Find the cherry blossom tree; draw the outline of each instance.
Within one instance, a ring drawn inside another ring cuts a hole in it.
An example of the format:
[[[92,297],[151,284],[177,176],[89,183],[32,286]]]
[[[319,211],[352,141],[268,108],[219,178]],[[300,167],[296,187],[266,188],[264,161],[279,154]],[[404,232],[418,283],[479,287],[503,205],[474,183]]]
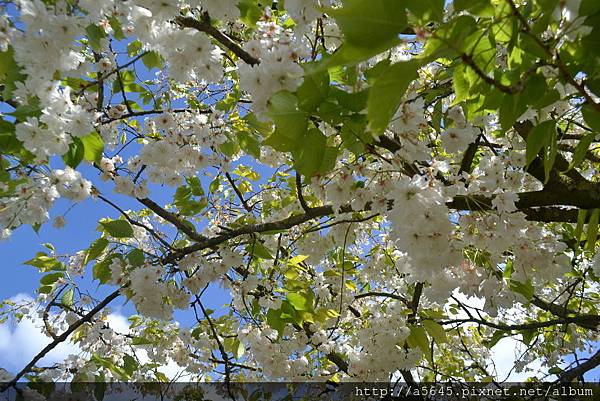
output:
[[[524,345],[513,369],[541,379],[572,382],[600,364],[598,298],[600,259],[596,255],[600,209],[599,156],[600,108],[600,2],[593,0],[129,0],[20,0],[0,2],[0,77],[3,114],[0,123],[0,235],[4,240],[25,226],[74,224],[51,207],[57,199],[108,205],[114,212],[97,222],[98,238],[76,254],[66,256],[51,245],[25,263],[39,270],[41,281],[34,302],[3,302],[3,320],[39,317],[50,343],[19,371],[4,373],[2,391],[21,380],[118,381],[170,380],[156,368],[172,360],[194,380],[251,381],[270,380],[339,382],[399,378],[407,382],[459,380],[503,381],[489,356],[496,343],[506,337]],[[127,301],[136,307],[127,332],[117,330],[106,320],[111,308]],[[82,352],[50,367],[39,362],[63,341],[75,344]],[[225,314],[205,307],[207,287],[221,287],[228,296]],[[179,325],[172,315],[178,309],[195,317],[193,326]]]

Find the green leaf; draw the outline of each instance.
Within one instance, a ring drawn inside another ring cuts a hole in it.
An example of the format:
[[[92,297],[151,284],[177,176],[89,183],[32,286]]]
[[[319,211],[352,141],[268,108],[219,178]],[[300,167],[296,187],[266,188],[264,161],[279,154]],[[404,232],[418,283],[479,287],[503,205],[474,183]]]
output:
[[[127,221],[123,220],[112,220],[114,221],[100,222],[100,223],[106,232],[110,234],[113,238],[131,238],[134,234],[132,226]]]
[[[585,121],[588,126],[597,133],[600,132],[600,113],[588,105],[584,105],[581,109],[582,114]]]
[[[109,23],[111,27],[113,30],[115,39],[120,40],[118,41],[125,39],[125,36],[122,31],[122,27],[120,21],[115,16],[111,16],[110,18],[109,16]]]
[[[99,52],[102,50],[101,45],[101,40],[107,36],[105,31],[97,25],[91,24],[86,27],[87,36],[88,38],[88,42],[90,46],[94,51]]]
[[[594,133],[590,133],[580,140],[576,147],[570,164],[567,170],[568,171],[575,167],[578,167],[584,159],[589,148],[589,147],[595,138],[596,134]]]
[[[329,91],[329,73],[326,71],[321,71],[311,74],[306,74],[303,82],[297,90],[297,95],[299,103],[299,108],[310,113],[315,110],[323,100],[327,98]]]
[[[45,285],[53,285],[55,282],[64,277],[64,274],[60,272],[56,272],[58,273],[51,273],[44,276],[40,279],[40,284]]]
[[[183,185],[177,188],[174,197],[174,204],[182,215],[187,216],[192,216],[201,212],[208,204],[208,200],[202,196],[204,193],[199,183],[192,182],[193,185]],[[200,194],[200,199],[196,199],[192,196],[195,194]]]
[[[69,146],[69,150],[64,154],[62,158],[66,165],[75,168],[80,164],[84,157],[85,150],[84,149],[84,145],[79,137],[74,137],[72,142]]]
[[[519,45],[526,53],[537,56],[538,58],[545,59],[549,57],[549,56],[545,49],[535,40],[528,34],[522,33],[520,36],[520,43]]]
[[[556,366],[551,368],[548,371],[548,373],[557,375],[558,374],[559,374],[564,371],[563,370],[562,368]]]
[[[254,156],[256,159],[260,159],[260,149],[261,145],[259,141],[252,135],[241,131],[236,132],[238,143],[241,149],[250,155]]]
[[[522,114],[519,108],[519,96],[512,94],[505,94],[502,100],[499,111],[499,120],[501,127],[504,131],[510,129],[515,122],[518,117]]]
[[[555,120],[547,120],[535,126],[530,132],[527,137],[526,152],[526,168],[535,159],[540,151],[549,141],[556,131]]]
[[[99,238],[93,242],[88,249],[85,255],[84,264],[85,266],[90,261],[95,259],[105,250],[109,243],[105,238]]]
[[[94,389],[93,391],[95,400],[98,401],[103,401],[105,394],[107,386],[107,384],[105,380],[102,376],[97,376],[96,382],[94,382]]]
[[[580,209],[578,212],[577,224],[574,233],[574,237],[577,242],[578,247],[581,240],[581,237],[585,223],[588,210],[584,209]]]
[[[142,57],[142,61],[145,66],[150,70],[154,68],[161,69],[163,65],[162,59],[159,53],[155,51],[149,51]]]
[[[205,195],[204,190],[202,187],[201,182],[199,178],[195,176],[187,178],[186,177],[186,182],[190,188],[191,190],[192,195],[197,196],[203,196]]]
[[[21,121],[25,121],[29,117],[39,117],[41,114],[41,110],[38,104],[29,104],[27,105],[20,105],[13,111],[7,114],[13,116],[16,120]]]
[[[295,310],[300,311],[310,311],[313,309],[314,295],[310,292],[289,292],[286,297],[289,302]]]
[[[585,249],[589,251],[593,251],[595,249],[595,245],[597,240],[598,232],[598,225],[600,214],[600,209],[593,209],[588,224],[587,238],[586,242]]]
[[[496,330],[489,341],[485,344],[488,349],[490,349],[495,346],[498,342],[500,340],[505,337],[507,333],[503,331],[499,330]]]
[[[96,354],[93,354],[91,359],[95,364],[103,367],[109,370],[117,376],[124,381],[129,381],[130,377],[124,369],[120,367],[115,365],[110,359],[101,357]]]
[[[370,130],[375,134],[380,134],[386,129],[391,119],[395,113],[400,103],[405,92],[412,81],[418,77],[417,70],[419,65],[414,61],[409,61],[405,62],[400,62],[392,65],[376,79],[370,91],[368,101],[368,117]]]
[[[373,141],[373,136],[366,130],[367,122],[366,116],[359,114],[354,114],[345,120],[340,132],[343,146],[357,155],[361,155],[365,150],[365,145]]]
[[[48,294],[52,292],[53,288],[53,286],[49,285],[43,285],[45,286],[41,286],[38,290],[39,293],[44,294]]]
[[[216,177],[209,185],[209,193],[213,194],[214,193],[219,190],[220,185],[220,181],[219,177]]]
[[[19,154],[23,148],[22,144],[16,137],[14,130],[14,125],[6,123],[12,127],[12,132],[0,132],[0,149],[2,149],[5,154]],[[5,121],[0,120],[0,125]],[[0,171],[4,171],[1,168]]]
[[[241,341],[237,340],[236,343],[237,343],[237,347],[234,348],[233,353],[234,357],[238,359],[242,357],[245,353],[246,350],[244,345]]]
[[[69,307],[73,305],[74,292],[74,288],[70,288],[62,295],[61,300],[61,304],[64,306]]]
[[[266,316],[268,325],[275,330],[277,330],[280,336],[281,336],[286,325],[287,321],[281,317],[281,309],[269,309]]]
[[[359,113],[363,112],[367,108],[367,104],[369,93],[369,89],[357,92],[349,93],[343,90],[336,88],[332,88],[330,91],[330,96],[327,100],[337,103],[339,107],[339,114],[344,115],[348,113],[348,111]]]
[[[345,41],[351,45],[368,48],[374,46],[378,46],[383,43],[394,43],[398,37],[398,35],[404,31],[407,26],[407,20],[404,7],[400,6],[397,0],[346,0],[340,8],[329,10],[328,13],[333,16],[344,35]]]
[[[254,113],[248,113],[242,119],[251,129],[262,137],[266,137],[272,133],[272,125],[268,122],[259,121]]]
[[[131,250],[127,255],[127,259],[129,263],[133,266],[139,266],[143,265],[145,261],[145,257],[144,252],[140,249],[135,249]]]
[[[62,264],[56,258],[48,256],[48,255],[42,252],[38,252],[35,257],[23,263],[37,268],[41,271],[58,270],[64,270]]]
[[[134,337],[131,342],[132,345],[144,345],[153,344],[156,342],[145,337]]]
[[[92,270],[92,274],[94,279],[99,281],[101,284],[105,284],[110,281],[112,277],[110,267],[109,267],[112,262],[112,257],[108,257],[102,261],[95,264]]]
[[[142,43],[138,40],[134,40],[127,45],[127,52],[130,57],[137,55],[143,47]]]
[[[415,17],[417,17],[418,21],[424,25],[429,22],[434,21],[439,22],[443,21],[444,7],[445,0],[413,0],[407,2],[406,7]]]
[[[514,292],[522,295],[527,300],[531,300],[534,294],[534,290],[533,286],[530,281],[524,283],[510,279],[509,284],[510,289]]]
[[[257,240],[252,243],[247,245],[246,247],[246,251],[256,257],[263,259],[273,259],[273,256],[269,250],[269,249],[264,246],[261,242]]]
[[[320,168],[323,161],[327,138],[319,129],[309,129],[306,135],[302,142],[302,146],[299,151],[294,153],[294,168],[301,174],[310,177],[316,173]]]
[[[531,341],[536,337],[537,337],[538,331],[534,329],[528,329],[526,330],[522,330],[521,333],[523,341],[526,345],[530,345]]]
[[[165,383],[169,383],[170,381],[170,379],[163,373],[157,370],[156,370],[153,372],[156,379],[159,382]]]
[[[556,159],[557,151],[557,131],[554,125],[552,125],[552,129],[550,130],[550,134],[547,140],[546,148],[544,154],[544,166],[545,176],[544,185],[549,181],[550,173]]]
[[[385,72],[390,65],[392,61],[388,58],[387,58],[380,61],[375,65],[364,72],[365,78],[369,84],[373,84],[378,77],[384,72]]]
[[[273,134],[265,140],[264,144],[270,146],[277,150],[285,152],[300,148],[303,144],[303,139],[306,133],[308,122],[308,117],[306,113],[298,108],[298,100],[296,96],[287,91],[280,91],[271,97],[269,101],[269,110],[268,114],[276,124],[276,128]]]
[[[139,365],[135,358],[128,354],[123,355],[123,369],[128,376],[132,376],[134,372],[138,369]]]
[[[423,324],[425,328],[431,337],[433,337],[438,344],[447,342],[447,338],[446,333],[443,326],[432,320],[423,320]]]
[[[429,344],[429,340],[426,332],[423,326],[411,325],[409,327],[410,331],[410,335],[407,339],[408,345],[412,348],[419,347],[424,354],[428,360],[431,356],[430,354],[431,350]]]
[[[263,10],[259,7],[256,0],[240,0],[237,5],[240,11],[240,19],[248,26],[254,26],[263,14]]]
[[[84,151],[84,159],[90,162],[94,162],[99,163],[102,157],[104,148],[104,142],[101,136],[97,132],[93,132],[88,135],[81,137],[81,142],[83,143]]]
[[[455,94],[454,104],[457,104],[462,101],[470,98],[469,91],[470,93],[470,83],[466,76],[467,70],[466,72],[467,67],[463,64],[459,64],[454,70],[453,76],[452,80]]]
[[[12,93],[16,86],[15,82],[22,82],[26,76],[21,73],[21,68],[14,59],[14,50],[12,46],[9,46],[5,52],[0,52],[0,79],[4,85],[4,89],[2,92],[2,98],[7,99],[11,99]]]
[[[482,17],[494,17],[494,6],[490,2],[490,0],[453,0],[453,7],[456,13],[457,11],[465,10],[474,15]]]

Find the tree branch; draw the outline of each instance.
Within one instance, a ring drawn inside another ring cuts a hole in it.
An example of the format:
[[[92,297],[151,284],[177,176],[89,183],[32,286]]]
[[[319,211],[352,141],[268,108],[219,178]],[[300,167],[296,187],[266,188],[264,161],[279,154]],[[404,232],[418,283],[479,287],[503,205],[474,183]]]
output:
[[[219,31],[219,30],[212,26],[209,14],[205,12],[202,16],[200,21],[192,17],[186,17],[180,16],[176,18],[176,22],[181,26],[187,28],[192,28],[205,33],[212,37],[249,65],[256,65],[261,62],[243,49],[236,43],[226,35]]]
[[[228,181],[229,182],[240,201],[241,201],[242,205],[247,212],[252,213],[252,208],[247,202],[244,198],[242,194],[231,176],[227,171],[225,175]]]
[[[306,202],[306,201],[303,195],[302,188],[302,182],[300,174],[296,172],[295,180],[298,199],[302,207],[305,212],[309,212],[310,208]]]
[[[598,326],[600,326],[600,315],[582,314],[564,307],[546,301],[535,295],[531,300],[531,304],[532,304],[543,310],[550,312],[555,315],[564,319],[572,320],[572,322],[584,328],[594,330],[598,330]]]
[[[138,201],[147,207],[165,220],[172,224],[191,239],[198,242],[206,241],[206,237],[203,236],[197,233],[195,229],[191,225],[187,224],[178,218],[178,216],[166,210],[152,200],[148,198],[137,198]]]
[[[578,377],[595,368],[600,365],[600,351],[597,351],[591,358],[575,367],[571,369],[563,371],[559,376],[559,380],[564,383],[571,382]]]

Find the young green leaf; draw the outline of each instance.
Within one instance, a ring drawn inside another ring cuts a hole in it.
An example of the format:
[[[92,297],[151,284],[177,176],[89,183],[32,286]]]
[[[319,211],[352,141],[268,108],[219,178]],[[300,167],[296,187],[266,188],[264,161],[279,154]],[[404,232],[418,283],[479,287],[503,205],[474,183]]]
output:
[[[127,221],[123,220],[114,220],[112,221],[108,221],[100,223],[106,232],[115,238],[128,238],[133,237],[134,234],[132,226]]]
[[[61,303],[63,306],[70,307],[73,305],[74,293],[74,288],[70,288],[62,295],[61,299]]]
[[[590,219],[588,225],[587,237],[585,249],[588,251],[592,251],[595,249],[595,245],[597,240],[598,230],[598,226],[600,214],[600,209],[593,209],[592,214],[591,212]]]
[[[425,328],[423,326],[411,325],[409,327],[410,331],[410,335],[407,339],[408,345],[412,348],[416,347],[420,348],[424,355],[428,358],[430,358],[430,353],[431,351],[429,343],[429,339],[426,332]]]
[[[547,120],[535,126],[530,132],[527,137],[526,152],[526,166],[527,168],[537,156],[541,149],[545,147],[550,141],[554,130],[554,136],[556,132],[556,124],[554,120]]]
[[[591,132],[581,139],[580,140],[576,147],[570,164],[569,163],[568,171],[575,167],[579,166],[584,159],[591,143],[592,143],[595,138],[596,134]]]
[[[105,250],[109,243],[105,238],[99,238],[93,242],[87,250],[84,261],[84,265],[95,259]]]
[[[447,338],[446,333],[443,327],[438,323],[432,320],[423,320],[423,324],[425,328],[429,334],[438,344],[447,342]]]

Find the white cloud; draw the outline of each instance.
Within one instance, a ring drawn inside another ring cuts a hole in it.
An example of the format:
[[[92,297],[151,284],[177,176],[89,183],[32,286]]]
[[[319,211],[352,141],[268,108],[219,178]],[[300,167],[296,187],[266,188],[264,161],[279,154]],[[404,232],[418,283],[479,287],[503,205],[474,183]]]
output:
[[[513,369],[515,363],[525,349],[525,345],[521,342],[511,337],[501,339],[491,350],[492,358],[494,362],[499,380],[505,380],[511,382],[520,382],[538,373],[543,373],[548,369],[541,369],[541,360],[536,360],[527,364],[527,368],[532,370],[518,373]]]
[[[43,333],[41,329],[43,322],[39,317],[32,320],[23,318],[19,323],[15,324],[5,323],[0,326],[0,366],[11,372],[19,371],[23,367],[52,340]],[[70,354],[79,353],[78,348],[69,343],[62,343],[47,354],[38,364],[40,366],[50,365],[63,360]],[[10,299],[20,303],[33,301],[32,297],[27,294],[20,293]]]
[[[535,360],[527,364],[527,368],[532,369],[528,371],[516,372],[513,368],[525,349],[525,345],[513,337],[505,337],[498,341],[491,350],[492,360],[496,369],[497,376],[499,380],[506,380],[510,382],[520,382],[538,373],[545,373],[548,369],[541,369],[541,360]],[[485,302],[485,298],[472,297],[468,297],[456,290],[452,293],[461,303],[472,308],[476,308],[483,309]],[[461,308],[456,318],[468,318],[468,316]],[[515,309],[511,316],[518,317],[521,312]]]
[[[47,345],[53,340],[43,333],[43,322],[41,318],[36,317],[32,319],[23,319],[16,324],[5,323],[0,325],[0,367],[14,374],[19,371],[28,363]],[[64,361],[68,355],[82,353],[79,347],[67,341],[60,344],[39,361],[37,366],[47,366]],[[107,316],[107,321],[111,328],[121,334],[129,333],[129,324],[127,317],[114,311]],[[160,371],[170,378],[177,378],[181,381],[188,381],[183,377],[178,377],[183,369],[171,360],[167,365],[160,367]],[[20,303],[32,302],[33,298],[28,294],[20,293],[9,299],[15,302]],[[136,355],[143,362],[150,362],[146,352],[139,349]]]

